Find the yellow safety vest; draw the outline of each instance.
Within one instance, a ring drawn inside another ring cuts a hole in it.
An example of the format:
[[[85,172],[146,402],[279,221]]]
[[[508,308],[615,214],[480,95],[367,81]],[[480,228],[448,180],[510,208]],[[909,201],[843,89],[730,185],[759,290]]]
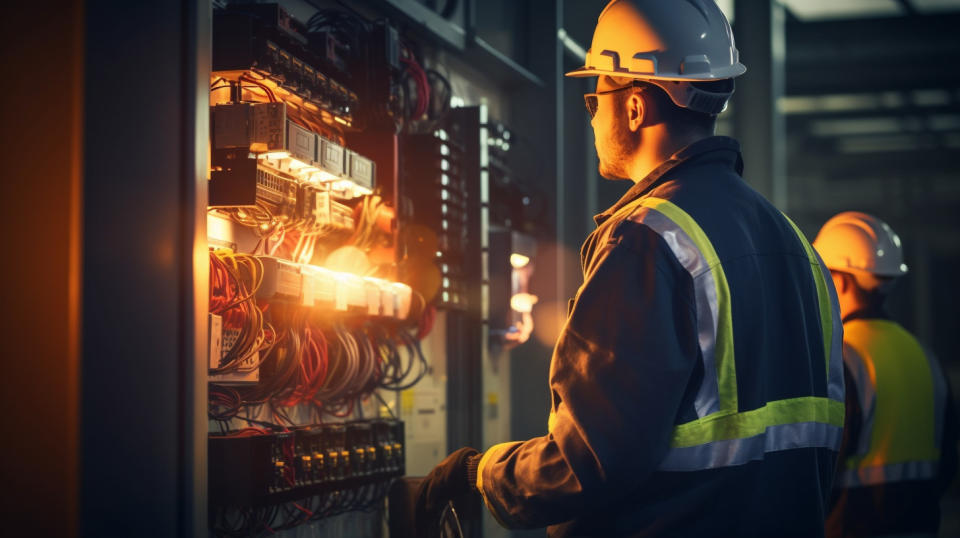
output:
[[[844,324],[844,343],[843,358],[856,386],[863,422],[859,438],[845,462],[840,485],[847,487],[869,486],[892,482],[934,479],[937,475],[946,406],[946,382],[936,360],[925,352],[913,336],[897,323],[881,319],[855,319]]]

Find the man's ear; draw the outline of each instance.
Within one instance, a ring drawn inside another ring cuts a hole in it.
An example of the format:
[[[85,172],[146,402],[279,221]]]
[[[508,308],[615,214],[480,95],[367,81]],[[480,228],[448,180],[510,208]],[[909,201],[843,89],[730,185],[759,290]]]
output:
[[[629,130],[636,133],[646,122],[648,113],[647,102],[641,92],[634,91],[627,97],[625,105],[627,116]]]
[[[838,294],[842,294],[847,292],[847,288],[849,285],[849,283],[842,273],[832,272],[831,274],[834,282],[835,288]]]

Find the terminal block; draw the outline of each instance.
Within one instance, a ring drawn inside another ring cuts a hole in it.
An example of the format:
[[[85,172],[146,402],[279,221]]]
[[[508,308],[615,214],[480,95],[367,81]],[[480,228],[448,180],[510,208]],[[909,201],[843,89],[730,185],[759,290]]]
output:
[[[304,201],[297,202],[297,185],[310,185],[328,192],[335,198],[349,199],[371,194],[376,186],[376,166],[372,160],[288,119],[284,102],[270,103],[238,103],[220,104],[212,107],[212,167],[210,191],[210,205],[215,207],[228,206],[254,206],[259,201],[294,210],[304,205]],[[293,187],[286,186],[286,182],[293,182]],[[286,200],[292,193],[293,201]]]
[[[232,4],[228,9],[215,12],[213,24],[213,72],[218,74],[251,72],[271,86],[279,87],[331,115],[335,124],[344,128],[351,128],[359,103],[357,94],[333,78],[325,68],[328,63],[325,56],[316,54],[307,45],[304,28],[283,9],[276,4]]]
[[[386,482],[404,474],[403,421],[388,419],[377,419],[300,427],[290,432],[213,435],[209,436],[209,460],[210,502],[212,506],[256,506],[330,492],[352,490],[369,484]]]

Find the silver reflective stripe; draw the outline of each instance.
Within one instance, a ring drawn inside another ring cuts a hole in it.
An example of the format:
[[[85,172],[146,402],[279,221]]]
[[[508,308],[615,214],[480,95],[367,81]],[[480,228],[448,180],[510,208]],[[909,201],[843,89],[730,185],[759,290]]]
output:
[[[858,487],[876,485],[886,483],[915,480],[928,480],[936,478],[938,473],[938,462],[932,461],[912,461],[900,463],[851,469],[843,472],[840,479],[843,486],[848,487]]]
[[[715,278],[703,255],[693,241],[683,229],[662,213],[650,208],[642,207],[629,219],[648,226],[663,238],[676,258],[693,279],[697,312],[698,338],[704,369],[704,377],[694,402],[694,406],[698,417],[703,417],[719,410],[719,401],[717,371],[714,352],[717,339],[717,330],[719,315]]]
[[[862,422],[855,454],[861,456],[867,455],[871,447],[876,401],[876,389],[865,362],[851,345],[843,344],[843,359],[853,377],[854,385],[856,386],[861,410]]]
[[[763,459],[766,453],[792,449],[821,447],[836,450],[842,439],[842,427],[816,422],[799,422],[767,427],[764,433],[746,438],[717,441],[701,445],[679,448],[671,448],[658,469],[662,471],[693,471],[740,465]]]
[[[836,401],[844,401],[845,397],[844,392],[842,347],[843,343],[843,328],[842,317],[835,288],[832,284],[832,277],[830,272],[815,249],[811,249],[814,253],[825,280],[831,306],[832,329],[831,336],[829,364],[828,397]]]
[[[923,349],[924,353],[928,361],[933,383],[934,409],[935,429],[935,442],[938,449],[942,446],[943,432],[947,402],[947,386],[945,377],[938,360],[929,350]]]

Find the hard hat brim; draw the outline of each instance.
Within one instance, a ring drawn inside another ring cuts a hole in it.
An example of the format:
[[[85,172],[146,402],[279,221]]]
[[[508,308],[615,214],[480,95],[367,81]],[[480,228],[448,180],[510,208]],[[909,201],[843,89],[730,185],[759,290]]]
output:
[[[904,276],[909,273],[909,269],[905,264],[901,264],[902,266],[895,269],[887,270],[868,269],[853,267],[837,264],[832,264],[833,266],[827,264],[827,268],[832,271],[843,272],[858,275],[863,275],[884,278],[896,278]]]
[[[746,66],[741,63],[737,63],[721,70],[708,74],[683,76],[685,75],[665,75],[637,73],[629,71],[618,71],[597,69],[584,66],[572,71],[565,73],[565,76],[575,78],[606,76],[647,80],[683,81],[690,82],[706,82],[734,78],[744,74],[747,70]]]

